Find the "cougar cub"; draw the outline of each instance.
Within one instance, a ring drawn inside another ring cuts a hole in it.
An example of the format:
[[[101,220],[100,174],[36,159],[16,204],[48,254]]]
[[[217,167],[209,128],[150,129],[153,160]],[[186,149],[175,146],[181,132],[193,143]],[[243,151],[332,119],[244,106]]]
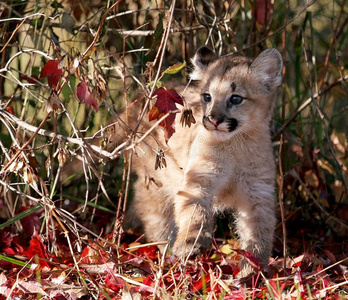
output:
[[[151,135],[136,150],[133,162],[138,178],[135,184],[135,196],[125,220],[136,217],[141,221],[148,241],[156,241],[169,240],[173,254],[179,257],[197,254],[211,246],[215,213],[233,209],[236,217],[236,229],[240,239],[240,247],[262,260],[263,264],[267,264],[271,253],[275,221],[274,187],[275,179],[275,164],[273,158],[270,131],[270,122],[275,101],[275,92],[281,81],[282,58],[277,50],[269,49],[263,52],[254,60],[239,56],[229,55],[220,57],[206,47],[202,47],[197,52],[192,61],[194,68],[190,78],[198,83],[197,87],[189,87],[183,95],[197,122],[189,128],[180,125],[180,114],[176,115],[175,126],[176,131],[167,144],[164,139],[163,131],[159,128]],[[168,167],[154,170],[157,149],[163,149]],[[242,276],[251,272],[252,268],[244,261],[242,265]],[[138,132],[144,132],[153,124],[146,124]]]

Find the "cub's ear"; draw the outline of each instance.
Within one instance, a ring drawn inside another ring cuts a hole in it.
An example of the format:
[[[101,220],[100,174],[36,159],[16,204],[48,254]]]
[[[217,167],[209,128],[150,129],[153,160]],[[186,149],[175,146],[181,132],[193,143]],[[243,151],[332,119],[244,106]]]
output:
[[[199,48],[196,53],[192,60],[192,65],[193,63],[194,68],[191,74],[190,73],[190,78],[193,80],[201,80],[204,75],[205,71],[209,64],[210,64],[218,58],[218,55],[208,48],[204,46],[200,48]]]
[[[263,88],[266,93],[273,93],[277,87],[281,84],[281,73],[283,64],[282,62],[282,58],[279,52],[276,49],[272,48],[264,51],[254,60],[250,67],[250,72],[254,73],[261,82]]]

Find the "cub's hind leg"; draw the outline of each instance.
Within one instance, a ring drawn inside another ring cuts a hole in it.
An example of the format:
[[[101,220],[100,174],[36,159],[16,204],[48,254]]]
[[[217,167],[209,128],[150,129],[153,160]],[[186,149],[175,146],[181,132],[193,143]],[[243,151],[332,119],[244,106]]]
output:
[[[175,223],[173,217],[173,204],[162,194],[160,189],[151,187],[151,185],[146,187],[142,182],[138,180],[135,185],[135,193],[131,209],[134,213],[134,217],[138,218],[144,230],[146,240],[149,242],[155,242],[172,240],[176,233]],[[164,246],[159,246],[161,252],[164,248]]]

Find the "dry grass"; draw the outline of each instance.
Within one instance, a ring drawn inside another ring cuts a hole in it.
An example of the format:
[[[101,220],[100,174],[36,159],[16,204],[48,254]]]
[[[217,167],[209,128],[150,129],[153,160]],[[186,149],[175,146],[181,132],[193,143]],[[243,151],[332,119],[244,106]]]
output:
[[[112,3],[89,1],[67,1],[61,4],[56,1],[25,1],[0,2],[0,184],[1,251],[0,298],[20,297],[65,299],[70,295],[78,299],[98,298],[219,299],[347,299],[347,283],[348,223],[347,208],[347,116],[348,16],[346,1],[280,2],[260,1],[119,1]],[[166,68],[179,62],[189,62],[196,49],[205,44],[220,54],[233,52],[254,57],[265,48],[277,47],[284,58],[283,81],[274,120],[274,149],[279,168],[278,178],[279,224],[277,230],[272,263],[249,282],[242,283],[234,277],[240,254],[226,247],[238,248],[233,239],[224,245],[219,241],[212,252],[185,264],[159,254],[155,246],[134,244],[135,238],[122,235],[121,225],[126,203],[132,197],[130,160],[132,151],[138,147],[133,128],[127,128],[127,117],[122,124],[129,137],[115,147],[109,147],[116,135],[108,125],[119,118],[118,113],[122,108],[131,113],[133,101],[144,101],[148,106],[158,81],[175,80],[185,82],[190,67],[175,75],[161,75]],[[52,73],[39,79],[48,60],[60,60],[59,67],[47,70]],[[91,92],[81,97],[77,89],[84,81]],[[274,8],[267,14],[263,9],[267,3]],[[92,105],[80,103],[79,99],[91,101]],[[92,138],[99,137],[100,143],[92,143]]]

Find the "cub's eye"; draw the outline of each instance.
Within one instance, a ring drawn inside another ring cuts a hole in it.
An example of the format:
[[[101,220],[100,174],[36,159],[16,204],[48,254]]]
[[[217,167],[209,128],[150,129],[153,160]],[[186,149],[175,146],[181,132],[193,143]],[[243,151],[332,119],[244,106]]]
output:
[[[202,96],[202,100],[205,102],[211,102],[211,95],[207,93],[204,93]]]
[[[245,99],[241,96],[237,95],[232,95],[229,100],[228,105],[231,106],[233,105],[237,105],[241,104],[244,100]]]

